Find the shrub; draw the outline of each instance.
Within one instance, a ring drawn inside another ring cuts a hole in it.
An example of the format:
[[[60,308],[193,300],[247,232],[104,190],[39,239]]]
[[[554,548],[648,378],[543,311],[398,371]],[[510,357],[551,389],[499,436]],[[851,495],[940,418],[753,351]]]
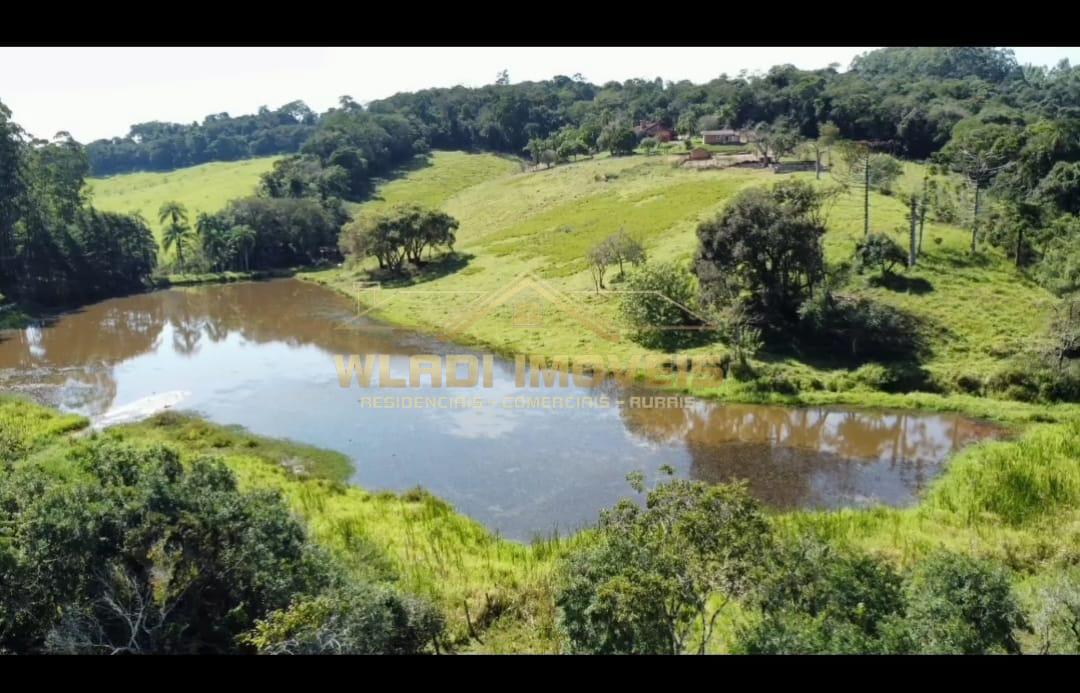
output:
[[[692,277],[686,269],[674,263],[660,263],[643,266],[629,275],[625,289],[629,292],[622,295],[620,302],[621,313],[634,330],[632,338],[643,346],[659,349],[673,349],[687,346],[698,340],[701,335],[700,331],[683,329],[701,325],[691,308],[696,304]]]
[[[241,639],[261,654],[414,654],[423,651],[430,643],[436,643],[444,627],[443,617],[428,602],[401,595],[389,587],[359,583],[297,601],[284,610],[272,612]]]
[[[873,358],[890,359],[914,358],[924,349],[920,333],[913,318],[893,307],[862,297],[852,297],[823,292],[801,305],[799,313],[802,345],[829,354],[859,359]]]
[[[96,440],[73,447],[68,458],[70,474],[58,475],[29,462],[0,477],[0,525],[11,539],[11,553],[0,557],[0,647],[19,652],[110,653],[229,653],[249,650],[241,635],[261,620],[298,602],[313,599],[342,580],[325,554],[312,545],[277,493],[240,491],[231,472],[218,459],[202,458],[183,466],[176,451],[166,447],[141,448],[111,440]]]
[[[905,626],[913,646],[921,653],[942,654],[1019,653],[1021,649],[1014,633],[1027,625],[1004,571],[992,563],[950,552],[938,551],[920,562],[905,585],[906,611]]]
[[[751,653],[1020,653],[1015,633],[1027,625],[1004,572],[992,563],[939,550],[920,561],[904,581],[885,563],[868,555],[837,549],[814,539],[801,539],[786,545],[771,558],[769,571],[764,572],[750,600],[760,617],[737,629],[735,651]]]
[[[986,389],[990,392],[1009,399],[1027,402],[1071,402],[1080,401],[1080,363],[1066,363],[1060,368],[1049,365],[1035,357],[1010,362],[991,375],[986,384]]]
[[[682,480],[664,483],[648,494],[644,509],[628,499],[619,502],[613,509],[603,511],[594,539],[572,551],[560,565],[556,602],[560,615],[560,624],[572,651],[598,653],[676,653],[706,650],[718,615],[728,601],[746,593],[752,584],[759,563],[770,542],[769,526],[757,502],[749,496],[744,485],[715,485]]]
[[[854,257],[856,267],[861,271],[868,268],[875,268],[881,271],[882,276],[890,274],[897,264],[904,265],[908,259],[908,254],[899,244],[886,234],[882,233],[872,233],[857,242]]]
[[[1080,654],[1080,572],[1075,567],[1059,575],[1048,585],[1040,590],[1038,594],[1039,606],[1032,621],[1037,640],[1039,652],[1043,654]]]
[[[864,554],[840,550],[814,538],[803,538],[783,544],[770,558],[768,567],[755,587],[750,601],[761,613],[761,619],[737,630],[735,650],[747,653],[855,653],[876,652],[892,648],[883,643],[884,638],[892,639],[892,632],[903,608],[900,576],[882,561]]]

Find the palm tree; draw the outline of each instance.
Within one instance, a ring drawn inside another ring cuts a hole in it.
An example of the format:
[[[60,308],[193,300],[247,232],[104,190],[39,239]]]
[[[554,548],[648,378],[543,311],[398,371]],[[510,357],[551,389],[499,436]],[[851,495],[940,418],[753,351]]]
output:
[[[186,225],[188,221],[187,211],[183,204],[175,201],[167,201],[160,206],[158,213],[159,220],[163,225],[167,222],[173,225],[177,225],[181,224]]]
[[[181,204],[175,201],[169,201],[162,204],[159,209],[158,216],[160,222],[167,225],[163,233],[162,241],[163,249],[167,252],[175,246],[179,266],[182,272],[184,266],[183,253],[183,247],[190,238],[190,230],[187,224],[188,219],[186,208]]]
[[[257,234],[253,228],[247,225],[239,225],[233,227],[230,231],[230,241],[243,252],[244,266],[244,270],[249,272],[249,254],[257,238]]]
[[[182,272],[184,266],[183,249],[186,243],[190,240],[191,232],[187,226],[178,224],[174,224],[167,226],[163,233],[162,242],[163,249],[167,252],[175,246],[178,262],[178,266]]]
[[[230,259],[231,251],[229,234],[217,218],[200,212],[196,221],[196,229],[200,237],[204,254],[211,262],[215,269],[222,269],[224,264]]]

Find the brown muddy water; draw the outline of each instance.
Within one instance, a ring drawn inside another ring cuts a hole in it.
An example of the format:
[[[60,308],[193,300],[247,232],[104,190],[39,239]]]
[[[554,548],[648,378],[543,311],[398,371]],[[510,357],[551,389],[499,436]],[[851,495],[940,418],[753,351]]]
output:
[[[166,407],[192,411],[220,424],[239,424],[258,434],[287,438],[346,453],[355,463],[354,482],[368,489],[404,490],[419,485],[452,503],[456,508],[509,538],[523,539],[595,523],[599,510],[632,493],[625,476],[635,470],[657,480],[662,465],[671,465],[678,476],[715,482],[746,478],[753,493],[774,509],[911,504],[957,448],[995,432],[990,425],[947,414],[827,410],[696,402],[685,407],[664,409],[629,406],[628,392],[610,383],[596,388],[559,390],[563,397],[611,396],[608,407],[557,409],[497,405],[524,393],[514,383],[512,362],[495,361],[493,386],[482,390],[485,407],[404,409],[362,407],[360,397],[389,393],[339,385],[334,354],[392,354],[391,374],[405,376],[409,354],[464,354],[463,348],[366,320],[357,324],[353,302],[327,289],[293,279],[161,291],[108,300],[62,316],[50,325],[0,333],[0,389],[20,391],[51,405],[83,414],[101,426],[135,419]],[[425,378],[423,388],[388,392],[409,398],[455,394],[446,388],[432,389]]]

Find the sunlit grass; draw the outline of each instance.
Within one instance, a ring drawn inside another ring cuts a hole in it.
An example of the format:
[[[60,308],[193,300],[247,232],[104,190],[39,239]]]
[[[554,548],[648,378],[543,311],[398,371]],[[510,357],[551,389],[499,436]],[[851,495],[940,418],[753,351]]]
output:
[[[158,219],[158,211],[163,202],[174,200],[187,206],[189,221],[193,225],[198,212],[211,213],[221,210],[229,200],[254,194],[261,174],[271,169],[278,155],[233,162],[214,162],[167,172],[143,172],[124,174],[103,178],[88,178],[87,185],[93,206],[103,210],[128,213],[137,212],[146,220],[160,242],[162,227]]]
[[[437,153],[429,166],[417,169],[379,189],[386,202],[415,200],[440,205],[461,222],[456,249],[465,259],[462,267],[406,287],[383,287],[376,314],[389,322],[436,331],[466,312],[476,297],[503,289],[523,273],[532,272],[570,296],[584,315],[620,326],[616,297],[596,295],[583,255],[595,243],[621,227],[644,244],[651,260],[690,262],[696,246],[695,230],[699,221],[720,211],[733,194],[747,186],[771,184],[784,178],[762,169],[688,170],[675,166],[676,156],[596,157],[537,171],[499,174],[464,188],[460,181],[472,180],[478,167],[495,172],[495,164],[480,165],[472,154]],[[888,400],[888,406],[923,406],[1015,420],[1059,418],[1040,409],[965,397],[960,383],[985,382],[1044,327],[1057,300],[1016,269],[1000,251],[984,246],[976,257],[969,255],[970,231],[928,219],[919,263],[899,288],[881,287],[872,274],[853,274],[844,291],[892,305],[916,317],[930,349],[922,363],[936,387],[951,400],[932,395],[894,396],[855,387],[846,370],[785,354],[763,354],[769,370],[795,382],[822,384],[798,393],[804,403],[868,403],[877,396]],[[507,307],[473,323],[457,340],[507,353],[582,354],[596,352],[618,355],[642,350],[625,339],[613,346],[583,328],[573,317],[554,311],[545,315],[542,329],[507,328]],[[852,189],[829,206],[824,247],[829,264],[834,268],[849,260],[863,231],[863,197]],[[907,244],[907,212],[902,193],[920,189],[925,167],[909,162],[892,195],[871,194],[871,227]],[[353,293],[356,281],[367,280],[368,265],[305,274],[308,278]],[[791,396],[756,391],[736,382],[701,394],[748,400],[767,398],[792,401]],[[817,185],[829,188],[837,183],[826,173]],[[814,182],[813,172],[790,174]],[[698,350],[727,351],[719,343]]]

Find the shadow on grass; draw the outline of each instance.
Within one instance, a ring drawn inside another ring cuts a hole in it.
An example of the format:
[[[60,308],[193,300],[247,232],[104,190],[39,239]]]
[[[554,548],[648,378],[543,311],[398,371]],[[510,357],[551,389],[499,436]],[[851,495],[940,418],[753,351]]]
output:
[[[919,295],[928,293],[934,290],[932,283],[921,277],[911,277],[889,273],[879,276],[873,276],[868,279],[868,284],[875,287],[881,287],[896,292],[909,293]]]
[[[410,173],[424,169],[433,165],[431,154],[418,154],[407,162],[395,168],[383,177],[373,178],[369,181],[367,192],[349,199],[353,202],[358,203],[369,201],[385,201],[383,197],[376,193],[377,187],[406,176]]]
[[[433,261],[428,261],[418,266],[409,264],[401,270],[395,272],[387,270],[374,270],[368,273],[369,279],[380,282],[385,288],[396,288],[412,286],[424,283],[450,275],[463,269],[475,258],[474,254],[453,252],[442,256]]]
[[[973,254],[968,251],[962,251],[949,248],[934,249],[938,260],[954,268],[985,268],[990,267],[997,263],[987,254],[980,250]]]

